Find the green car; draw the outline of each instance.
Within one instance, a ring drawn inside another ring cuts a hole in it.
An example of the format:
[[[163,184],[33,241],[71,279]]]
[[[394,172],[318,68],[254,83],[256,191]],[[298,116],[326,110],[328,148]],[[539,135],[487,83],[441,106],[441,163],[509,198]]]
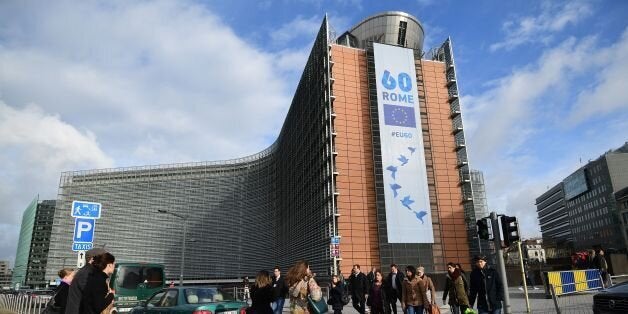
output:
[[[215,287],[177,287],[175,288],[166,288],[159,291],[154,294],[145,302],[141,302],[139,306],[133,308],[130,313],[139,314],[173,313],[184,314],[246,314],[247,303],[234,300],[229,294]]]

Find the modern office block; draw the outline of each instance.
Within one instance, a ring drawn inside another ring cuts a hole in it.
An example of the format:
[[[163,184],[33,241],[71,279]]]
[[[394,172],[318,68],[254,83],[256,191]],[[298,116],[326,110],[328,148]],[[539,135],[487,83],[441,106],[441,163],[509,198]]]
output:
[[[337,38],[333,37],[324,18],[279,136],[271,146],[258,154],[234,160],[65,172],[61,177],[46,276],[52,278],[64,259],[77,258],[72,249],[74,219],[70,216],[72,200],[102,203],[102,217],[96,221],[94,245],[108,249],[120,260],[165,263],[167,278],[178,278],[184,255],[184,279],[239,277],[278,265],[284,269],[301,259],[309,261],[313,271],[323,277],[340,272],[348,275],[353,264],[386,268],[391,264],[423,266],[430,272],[444,272],[448,261],[461,263],[470,269],[469,241],[475,236],[475,213],[451,42],[447,40],[425,57],[423,50],[423,28],[417,18],[402,12],[387,12],[367,18]]]

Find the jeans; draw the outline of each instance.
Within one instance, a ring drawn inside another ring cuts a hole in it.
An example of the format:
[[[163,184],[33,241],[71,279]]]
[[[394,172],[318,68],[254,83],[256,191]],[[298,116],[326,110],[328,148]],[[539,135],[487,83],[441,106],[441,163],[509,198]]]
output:
[[[424,308],[421,304],[420,306],[407,306],[406,309],[406,314],[423,314],[424,312]]]
[[[502,309],[496,309],[491,311],[485,310],[487,309],[478,308],[478,314],[501,314]]]
[[[285,304],[285,299],[281,297],[274,302],[271,303],[271,306],[274,314],[280,314],[283,312],[284,302]]]

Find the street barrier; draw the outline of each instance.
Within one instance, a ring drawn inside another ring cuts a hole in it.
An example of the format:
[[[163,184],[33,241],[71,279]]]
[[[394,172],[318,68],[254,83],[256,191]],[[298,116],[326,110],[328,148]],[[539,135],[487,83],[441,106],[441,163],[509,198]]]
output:
[[[559,296],[578,292],[603,289],[604,287],[600,271],[597,269],[589,269],[587,270],[581,270],[559,271],[545,272],[544,274],[546,286],[545,287],[547,298],[551,298],[552,294],[550,290],[553,286],[555,296]]]

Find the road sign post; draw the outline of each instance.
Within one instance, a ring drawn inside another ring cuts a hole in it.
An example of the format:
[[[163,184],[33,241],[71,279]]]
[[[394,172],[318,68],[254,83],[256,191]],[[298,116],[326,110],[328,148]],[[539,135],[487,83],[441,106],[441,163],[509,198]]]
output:
[[[77,258],[77,268],[81,268],[85,265],[86,261],[86,257],[85,253],[87,252],[83,251],[78,251]]]
[[[101,216],[102,205],[100,203],[81,201],[72,201],[71,216],[75,218],[75,222],[73,240],[72,250],[78,252],[80,261],[81,250],[82,251],[86,251],[93,248],[93,242],[96,218],[98,220]],[[78,260],[76,265],[81,264]],[[83,252],[83,260],[85,259]]]

